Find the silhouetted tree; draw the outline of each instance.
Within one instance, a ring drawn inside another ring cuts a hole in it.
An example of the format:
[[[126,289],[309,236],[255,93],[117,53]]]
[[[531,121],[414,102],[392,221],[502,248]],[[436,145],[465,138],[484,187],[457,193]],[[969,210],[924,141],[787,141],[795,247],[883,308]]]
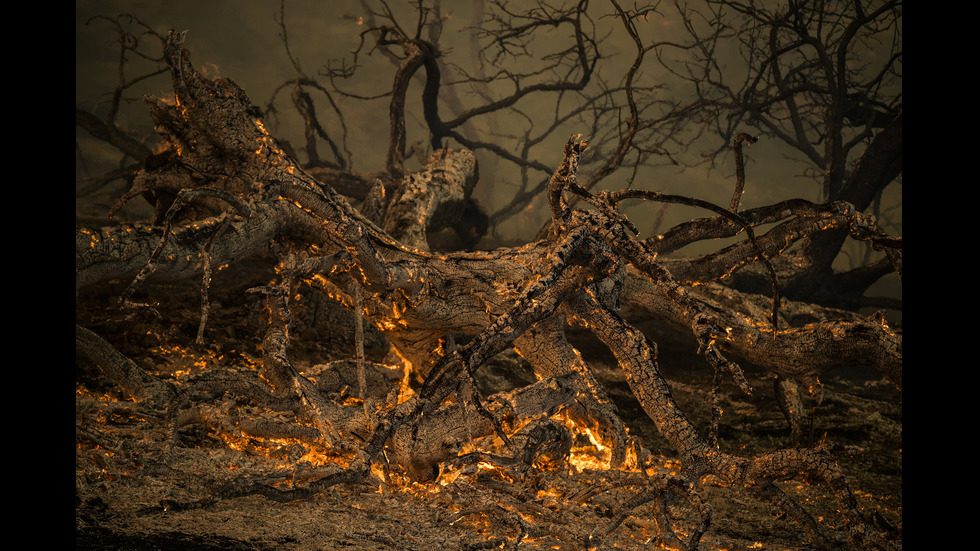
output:
[[[76,124],[123,152],[125,170],[94,179],[100,184],[121,176],[130,184],[116,207],[142,196],[155,207],[152,221],[76,227],[76,293],[117,281],[120,306],[150,316],[154,305],[139,302],[146,283],[201,278],[202,304],[197,340],[204,343],[211,328],[209,290],[212,275],[257,258],[276,266],[269,283],[250,290],[265,297],[266,322],[256,380],[233,373],[169,382],[145,374],[78,319],[75,355],[173,423],[216,422],[201,409],[217,391],[227,391],[256,406],[295,413],[297,422],[272,429],[336,453],[355,451],[347,468],[286,489],[248,480],[215,489],[210,499],[260,493],[278,501],[303,498],[333,485],[363,480],[386,453],[417,480],[431,480],[441,462],[465,460],[447,442],[495,432],[514,444],[512,461],[529,467],[539,454],[567,452],[562,428],[538,417],[576,402],[576,415],[610,447],[612,468],[637,469],[648,454],[629,434],[588,365],[564,335],[568,324],[590,331],[614,354],[636,398],[681,459],[681,473],[654,479],[621,514],[645,501],[658,500],[661,516],[675,499],[687,499],[700,517],[686,544],[693,548],[711,524],[700,486],[707,475],[723,485],[746,488],[779,507],[822,549],[846,542],[865,547],[899,547],[860,511],[830,443],[769,451],[750,458],[717,446],[718,415],[705,435],[680,411],[658,369],[656,346],[619,313],[621,308],[693,334],[719,385],[724,374],[749,391],[736,356],[777,373],[795,424],[801,419],[792,381],[803,381],[813,399],[820,399],[820,373],[841,366],[868,365],[902,388],[902,336],[881,315],[858,315],[866,288],[887,271],[901,272],[901,238],[886,234],[866,208],[901,172],[901,3],[791,4],[773,9],[728,1],[674,7],[688,40],[654,42],[638,25],[667,15],[655,7],[626,9],[614,0],[600,6],[583,0],[556,6],[539,3],[522,12],[504,2],[485,2],[475,36],[481,45],[479,63],[463,69],[441,45],[439,8],[416,2],[412,28],[384,1],[369,16],[353,58],[312,75],[289,53],[297,77],[283,84],[263,110],[231,79],[209,79],[196,67],[182,33],[157,34],[134,18],[106,19],[118,25],[121,51],[165,63],[175,95],[144,98],[159,139],[151,145],[124,132],[113,115],[130,83],[160,72],[119,80],[107,118],[76,109]],[[297,287],[341,302],[353,312],[363,346],[362,318],[382,333],[394,352],[382,366],[356,356],[357,407],[334,400],[331,373],[301,374],[290,358],[293,345],[304,338],[290,331]],[[741,194],[753,181],[746,177],[742,148],[758,139],[751,129],[797,148],[820,173],[825,202],[791,198],[761,207],[741,209]],[[360,69],[359,57],[383,51],[392,62],[391,88],[383,93],[389,132],[376,146],[386,150],[384,166],[356,172],[344,129],[359,123],[340,107]],[[732,158],[736,167],[731,202],[725,206],[643,187],[642,169],[666,158],[678,163],[708,136],[721,138],[708,159]],[[438,231],[451,228],[466,249],[538,194],[547,206],[547,219],[537,238],[515,247],[439,252],[431,241]],[[505,395],[481,396],[473,379],[476,368],[511,347],[528,361],[540,382]],[[833,490],[845,523],[831,535],[774,483],[788,477],[815,477]],[[625,201],[687,205],[706,215],[642,239],[633,220],[618,207]],[[509,205],[489,215],[473,200],[475,186],[493,185],[476,154],[517,166],[521,184]],[[284,95],[305,123],[300,147],[275,137],[265,125]],[[831,264],[848,239],[882,250],[884,259],[845,273],[833,273]],[[624,75],[601,73],[607,25],[635,48]],[[651,58],[695,93],[673,97],[643,80]],[[397,401],[384,383],[393,365],[409,369],[419,383],[413,396]],[[738,236],[718,251],[692,258],[672,254],[691,243]],[[504,113],[525,118],[525,124],[489,130]],[[541,162],[542,152],[563,147],[559,166]],[[585,538],[593,544],[617,527],[617,522]],[[143,53],[156,38],[163,47],[159,57]],[[529,112],[542,96],[549,113]],[[283,43],[289,46],[284,10],[280,12]],[[568,126],[583,127],[569,139]]]

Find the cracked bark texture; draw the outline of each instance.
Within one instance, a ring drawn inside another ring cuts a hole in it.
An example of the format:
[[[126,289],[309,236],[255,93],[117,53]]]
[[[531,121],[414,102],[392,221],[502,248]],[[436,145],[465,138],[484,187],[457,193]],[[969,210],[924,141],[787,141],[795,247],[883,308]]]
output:
[[[696,220],[648,241],[634,238],[632,225],[615,207],[621,197],[589,194],[575,182],[578,158],[589,144],[575,136],[565,146],[563,162],[547,187],[553,227],[550,237],[519,247],[480,252],[432,253],[425,236],[435,228],[455,224],[479,176],[474,155],[466,150],[439,150],[419,172],[402,175],[390,195],[379,179],[364,194],[371,213],[358,212],[336,189],[304,172],[267,131],[244,91],[229,79],[209,80],[195,70],[180,34],[171,33],[164,47],[176,94],[171,99],[145,98],[171,162],[144,166],[126,199],[149,193],[157,200],[158,221],[76,231],[76,290],[114,279],[138,288],[142,281],[201,278],[207,265],[225,267],[252,255],[275,260],[278,280],[267,287],[269,320],[262,370],[275,398],[299,400],[296,407],[318,430],[312,445],[361,450],[347,470],[317,479],[304,489],[282,490],[259,484],[229,487],[220,496],[260,493],[278,501],[304,497],[330,486],[363,479],[390,443],[394,461],[422,480],[432,479],[439,464],[456,456],[468,438],[513,430],[524,421],[563,410],[592,426],[611,450],[612,467],[635,468],[640,454],[598,381],[563,332],[569,322],[593,332],[613,352],[640,404],[681,457],[684,471],[673,487],[699,504],[698,488],[706,476],[757,491],[801,523],[815,544],[826,549],[837,545],[771,483],[790,476],[818,476],[836,493],[847,525],[840,531],[857,546],[895,545],[876,534],[857,508],[829,447],[780,450],[750,458],[719,452],[680,412],[656,366],[657,347],[613,310],[623,306],[695,334],[709,362],[721,369],[738,370],[722,353],[819,386],[819,374],[834,367],[858,364],[874,367],[899,388],[902,383],[901,335],[881,319],[787,303],[777,313],[769,295],[733,291],[719,283],[737,269],[767,265],[775,275],[791,269],[792,260],[780,256],[799,236],[845,228],[853,238],[894,243],[846,203],[819,205],[799,202]],[[289,357],[289,284],[300,280],[348,305],[360,304],[364,319],[383,333],[421,386],[414,396],[377,412],[377,418],[349,413],[292,366]],[[471,381],[475,369],[498,352],[514,347],[533,368],[540,382],[506,395],[481,397]],[[86,353],[136,398],[162,404],[169,393],[104,350]],[[764,235],[701,259],[659,259],[682,243],[733,234],[763,223],[777,224]],[[598,209],[587,211],[570,208],[566,194],[583,196]],[[87,331],[76,330],[77,348],[99,346]],[[561,449],[561,437],[541,428],[537,437]],[[220,416],[201,410],[183,420],[206,419],[221,425]],[[394,141],[387,174],[402,170]],[[802,309],[815,319],[803,325],[794,319]],[[393,120],[393,137],[400,140],[404,132]],[[358,299],[350,294],[351,283],[360,287]],[[633,198],[669,200],[650,194]],[[520,444],[512,457],[526,453]]]

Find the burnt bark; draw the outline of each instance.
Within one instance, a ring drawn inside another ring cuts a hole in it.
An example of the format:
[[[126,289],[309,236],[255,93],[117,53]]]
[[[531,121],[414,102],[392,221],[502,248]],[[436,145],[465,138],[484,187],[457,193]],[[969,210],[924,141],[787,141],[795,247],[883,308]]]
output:
[[[165,409],[175,426],[202,423],[243,444],[273,434],[301,440],[306,448],[347,456],[339,469],[288,489],[246,479],[213,486],[212,496],[180,507],[207,507],[216,500],[258,493],[278,502],[306,498],[338,484],[358,484],[371,476],[373,466],[404,470],[417,481],[431,481],[444,465],[482,459],[527,473],[541,457],[562,464],[570,447],[564,426],[547,420],[561,414],[588,428],[607,451],[610,468],[644,473],[645,450],[626,431],[606,393],[565,334],[566,323],[587,329],[606,345],[625,374],[634,396],[682,460],[679,476],[650,482],[626,511],[652,500],[665,507],[681,496],[696,507],[700,519],[685,545],[693,549],[710,525],[710,511],[700,498],[705,479],[758,493],[798,521],[816,546],[832,549],[842,539],[861,547],[901,547],[876,530],[857,506],[831,445],[776,450],[749,457],[719,450],[713,434],[702,434],[679,408],[658,369],[656,345],[615,311],[623,307],[692,333],[710,367],[749,390],[734,358],[744,359],[782,376],[810,382],[816,394],[821,373],[838,366],[870,365],[900,389],[902,382],[901,334],[881,319],[780,300],[780,285],[794,265],[783,253],[797,240],[840,233],[888,248],[900,264],[900,246],[846,201],[817,205],[801,201],[739,212],[692,199],[647,192],[592,193],[577,183],[579,160],[590,145],[578,135],[569,139],[547,187],[553,228],[547,237],[520,247],[473,252],[431,253],[426,237],[436,227],[458,224],[479,174],[471,151],[444,149],[433,154],[419,171],[408,173],[402,165],[405,81],[424,61],[417,43],[396,40],[406,51],[394,88],[386,182],[377,178],[364,200],[371,213],[359,212],[330,183],[311,176],[269,133],[244,91],[229,79],[210,80],[195,70],[180,34],[170,33],[163,48],[175,91],[173,99],[145,98],[171,162],[143,167],[126,199],[147,193],[174,198],[159,206],[159,222],[76,230],[76,292],[108,281],[123,281],[122,303],[136,307],[139,287],[150,281],[200,279],[206,291],[213,266],[231,270],[244,258],[261,257],[276,265],[274,280],[253,290],[265,297],[265,325],[257,374],[267,389],[264,406],[290,404],[297,426],[240,421],[238,406],[215,409],[196,393],[241,392],[237,383],[222,388],[213,381],[188,381],[180,390],[140,372],[82,327],[76,330],[76,356],[95,359],[116,383],[148,408]],[[392,367],[372,369],[371,386],[355,405],[340,403],[340,388],[329,389],[330,369],[302,374],[291,358],[292,291],[299,282],[339,301],[382,333],[393,346]],[[645,241],[617,204],[626,199],[684,203],[713,211],[716,217],[697,220]],[[791,477],[818,479],[834,493],[846,525],[831,536],[773,483]],[[497,354],[515,348],[532,368],[540,382],[511,392],[481,396],[474,381],[475,371]],[[747,240],[703,259],[660,259],[685,242],[745,233]],[[761,293],[738,292],[722,284],[731,273],[752,267],[765,283]],[[496,434],[510,449],[506,454],[463,450],[473,439]],[[418,382],[414,388],[387,386],[395,369]],[[580,543],[596,543],[622,522],[622,518]],[[804,324],[794,321],[802,309],[821,319]],[[776,228],[756,237],[753,227],[775,222]],[[591,205],[590,211],[573,207],[572,195]],[[677,540],[662,513],[660,530]],[[201,311],[209,312],[206,292]]]

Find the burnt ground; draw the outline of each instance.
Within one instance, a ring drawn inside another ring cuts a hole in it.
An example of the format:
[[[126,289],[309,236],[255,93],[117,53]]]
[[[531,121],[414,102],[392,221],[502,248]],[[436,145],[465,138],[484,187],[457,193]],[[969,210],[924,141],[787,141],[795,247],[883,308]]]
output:
[[[286,446],[257,445],[257,449],[235,450],[211,429],[196,424],[178,429],[174,455],[163,456],[168,434],[164,416],[141,409],[83,365],[76,365],[76,549],[133,550],[399,550],[516,548],[523,549],[575,549],[581,537],[609,525],[639,488],[626,482],[637,473],[603,470],[544,469],[521,480],[502,472],[445,472],[444,484],[413,484],[394,473],[390,485],[377,478],[355,486],[336,486],[307,499],[280,504],[258,495],[221,500],[188,509],[185,504],[209,498],[211,483],[244,478],[299,485],[327,469],[297,462]],[[150,373],[176,381],[212,368],[251,372],[259,355],[263,320],[261,296],[244,292],[270,277],[266,266],[245,264],[218,274],[211,290],[212,307],[205,345],[194,344],[200,313],[200,293],[194,285],[149,285],[135,297],[156,304],[157,312],[122,310],[116,303],[125,283],[114,282],[78,293],[75,322],[94,331]],[[902,523],[902,394],[870,370],[850,367],[824,375],[824,397],[803,433],[803,446],[822,439],[843,445],[839,458],[864,514],[900,534]],[[701,549],[811,549],[798,525],[770,505],[741,490],[721,487],[708,481],[702,491],[712,511],[710,527],[703,539]],[[773,375],[755,366],[742,364],[755,392],[746,396],[728,381],[722,388],[721,450],[747,455],[792,446],[791,434],[774,398]],[[696,354],[693,341],[648,319],[636,322],[659,347],[660,368],[680,405],[700,428],[709,427],[711,370]],[[298,291],[302,297],[290,330],[298,337],[291,355],[299,368],[354,356],[351,315],[326,300]],[[654,454],[647,472],[672,473],[677,466],[674,454],[633,398],[621,372],[592,336],[574,332],[570,335],[607,389],[629,430]],[[638,507],[602,542],[601,549],[645,549],[661,547],[649,505]],[[804,505],[826,530],[842,521],[829,489],[813,480],[781,481],[780,488]],[[477,373],[484,391],[506,390],[533,380],[526,366],[515,355],[501,355]],[[670,508],[675,528],[681,535],[692,529],[699,514],[682,499]],[[367,358],[380,362],[388,351],[382,339],[368,333]]]

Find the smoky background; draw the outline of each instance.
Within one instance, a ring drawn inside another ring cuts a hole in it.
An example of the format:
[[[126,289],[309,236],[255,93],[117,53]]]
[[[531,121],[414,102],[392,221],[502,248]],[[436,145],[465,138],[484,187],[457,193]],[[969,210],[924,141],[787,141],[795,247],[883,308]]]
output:
[[[76,1],[76,108],[104,117],[109,109],[113,87],[164,66],[130,54],[121,75],[116,16],[130,13],[162,35],[169,29],[187,32],[185,44],[196,67],[211,78],[230,78],[243,88],[253,103],[267,113],[265,125],[272,134],[295,149],[302,150],[304,126],[283,85],[303,73],[321,83],[330,95],[310,93],[324,128],[338,144],[352,171],[371,172],[384,168],[390,126],[388,112],[392,83],[399,60],[374,47],[375,35],[365,34],[371,26],[390,22],[377,20],[377,11],[386,7],[404,29],[414,29],[419,17],[414,2],[390,1],[385,4],[360,0],[216,1],[171,0],[167,1],[83,0]],[[443,120],[511,93],[516,85],[508,79],[482,80],[503,69],[528,75],[525,83],[565,77],[551,70],[534,76],[542,61],[569,47],[572,35],[565,26],[541,31],[497,67],[485,63],[494,52],[491,39],[477,31],[492,8],[486,1],[443,0],[424,4],[432,8],[429,25],[422,29],[423,37],[437,42],[442,54],[439,112]],[[460,130],[469,138],[497,144],[512,154],[527,146],[527,158],[552,169],[560,163],[567,136],[580,133],[591,142],[578,179],[585,181],[609,157],[626,113],[623,107],[603,111],[576,93],[538,93],[523,98],[511,108],[475,117]],[[710,159],[710,153],[725,148],[725,137],[678,127],[662,153],[652,150],[639,166],[628,156],[622,167],[599,182],[594,191],[630,187],[688,196],[725,206],[729,202],[735,182],[733,156],[729,148]],[[473,197],[497,224],[477,248],[531,241],[550,216],[543,192],[505,217],[501,211],[518,195],[548,180],[547,172],[520,168],[485,149],[477,149],[481,177]],[[821,201],[820,175],[799,153],[775,138],[746,127],[760,141],[746,150],[746,186],[741,208],[747,209],[793,198]],[[93,178],[129,163],[119,151],[76,127],[76,216],[103,217],[127,187],[122,179],[92,190]],[[609,6],[593,2],[587,22],[598,40],[598,62],[584,94],[621,84],[636,54],[636,47]],[[172,97],[169,73],[165,71],[126,87],[115,121],[152,147],[157,139],[142,96]],[[674,105],[692,94],[685,84],[648,55],[634,83],[652,104]],[[623,204],[623,209],[645,237],[710,213],[681,205]],[[409,89],[406,110],[407,144],[416,153],[405,160],[408,171],[419,167],[431,150],[420,103],[423,70],[418,72]],[[663,10],[636,21],[637,31],[644,42],[681,40],[684,32],[679,16]],[[879,224],[888,234],[902,235],[902,178],[887,187],[880,198]],[[851,241],[842,251],[834,268],[852,269],[880,255],[862,243]],[[719,69],[737,75],[746,70],[745,62],[735,49],[715,52]],[[153,212],[147,203],[133,199],[117,216],[122,219],[147,219]],[[868,292],[901,297],[900,279],[890,274]],[[720,248],[731,240],[717,240],[684,248],[677,254],[696,255]],[[355,68],[351,78],[327,78],[330,69]],[[147,39],[145,51],[157,53],[160,47]],[[459,148],[460,144],[445,139],[444,146]]]

